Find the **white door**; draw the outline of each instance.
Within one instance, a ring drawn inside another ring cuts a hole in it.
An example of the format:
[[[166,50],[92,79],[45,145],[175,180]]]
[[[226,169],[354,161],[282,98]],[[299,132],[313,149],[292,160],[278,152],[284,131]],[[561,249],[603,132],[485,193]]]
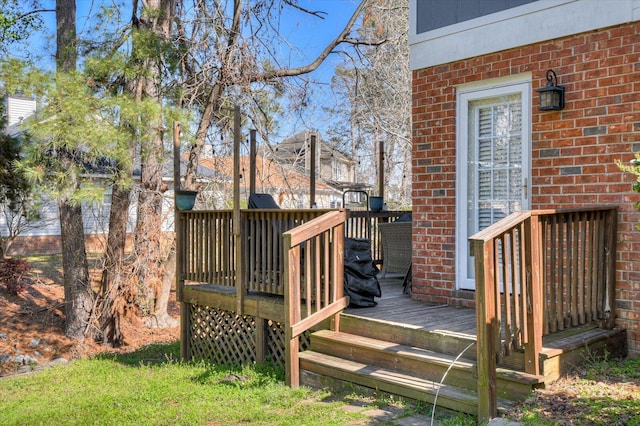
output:
[[[530,148],[530,83],[520,83],[482,90],[461,91],[458,95],[458,124],[457,151],[458,155],[457,194],[456,246],[457,286],[462,289],[475,289],[473,258],[470,254],[468,237],[516,211],[529,208]]]

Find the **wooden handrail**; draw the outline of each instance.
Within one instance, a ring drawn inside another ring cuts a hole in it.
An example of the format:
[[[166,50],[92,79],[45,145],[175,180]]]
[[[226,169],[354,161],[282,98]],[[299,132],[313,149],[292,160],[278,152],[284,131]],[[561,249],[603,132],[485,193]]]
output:
[[[347,216],[345,209],[326,213],[284,233],[283,238],[285,253],[284,281],[286,289],[284,294],[285,304],[285,365],[286,383],[293,387],[299,386],[299,336],[319,323],[333,317],[335,330],[339,329],[339,313],[348,306],[348,297],[343,296],[344,244],[344,226]],[[306,308],[306,316],[302,318],[303,304]]]
[[[495,238],[500,235],[505,233],[515,224],[521,222],[531,216],[548,216],[560,214],[588,212],[599,211],[607,211],[615,209],[617,210],[617,206],[612,205],[606,206],[585,207],[577,208],[546,209],[536,210],[526,210],[515,212],[495,223],[471,236],[468,240],[479,241],[488,241]]]
[[[540,375],[539,360],[543,335],[595,321],[599,321],[603,327],[614,327],[617,206],[600,206],[570,209],[556,209],[516,212],[470,237],[471,253],[475,259],[478,376],[479,419],[487,419],[497,415],[496,363],[515,349],[524,349],[524,372]]]

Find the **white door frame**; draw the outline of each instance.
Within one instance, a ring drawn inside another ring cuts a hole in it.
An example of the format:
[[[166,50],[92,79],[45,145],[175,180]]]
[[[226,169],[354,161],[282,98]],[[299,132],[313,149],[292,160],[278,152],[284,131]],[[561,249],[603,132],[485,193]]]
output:
[[[475,290],[475,279],[469,278],[468,261],[470,247],[467,228],[468,178],[468,145],[469,119],[468,115],[470,103],[480,100],[515,94],[520,94],[522,103],[522,173],[524,189],[523,193],[524,197],[522,209],[530,209],[531,187],[530,182],[531,166],[531,76],[528,72],[526,75],[521,75],[504,79],[498,79],[487,82],[461,86],[457,87],[457,109],[456,113],[457,123],[456,150],[456,289]]]

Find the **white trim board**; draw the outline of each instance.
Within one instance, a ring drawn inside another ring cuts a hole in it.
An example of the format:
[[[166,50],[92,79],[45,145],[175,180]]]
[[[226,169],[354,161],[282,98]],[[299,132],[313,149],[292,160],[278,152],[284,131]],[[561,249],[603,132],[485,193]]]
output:
[[[410,70],[416,70],[508,49],[629,22],[640,20],[640,0],[541,0],[416,35],[416,5],[419,0],[410,0],[410,30],[409,34],[410,56]]]

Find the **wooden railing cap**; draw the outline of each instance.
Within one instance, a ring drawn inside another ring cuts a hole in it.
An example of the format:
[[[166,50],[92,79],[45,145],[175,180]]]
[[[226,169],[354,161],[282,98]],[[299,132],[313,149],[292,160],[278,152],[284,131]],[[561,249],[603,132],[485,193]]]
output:
[[[282,234],[286,238],[290,238],[290,242],[292,247],[305,241],[311,237],[341,224],[346,220],[346,209],[342,209],[338,210],[332,210],[318,217],[308,221]]]
[[[496,238],[505,233],[520,223],[529,218],[535,216],[544,216],[560,214],[575,213],[597,211],[618,210],[618,206],[614,205],[607,205],[603,206],[597,206],[570,208],[552,209],[526,210],[515,212],[503,219],[495,223],[468,238],[471,243],[484,243]]]

